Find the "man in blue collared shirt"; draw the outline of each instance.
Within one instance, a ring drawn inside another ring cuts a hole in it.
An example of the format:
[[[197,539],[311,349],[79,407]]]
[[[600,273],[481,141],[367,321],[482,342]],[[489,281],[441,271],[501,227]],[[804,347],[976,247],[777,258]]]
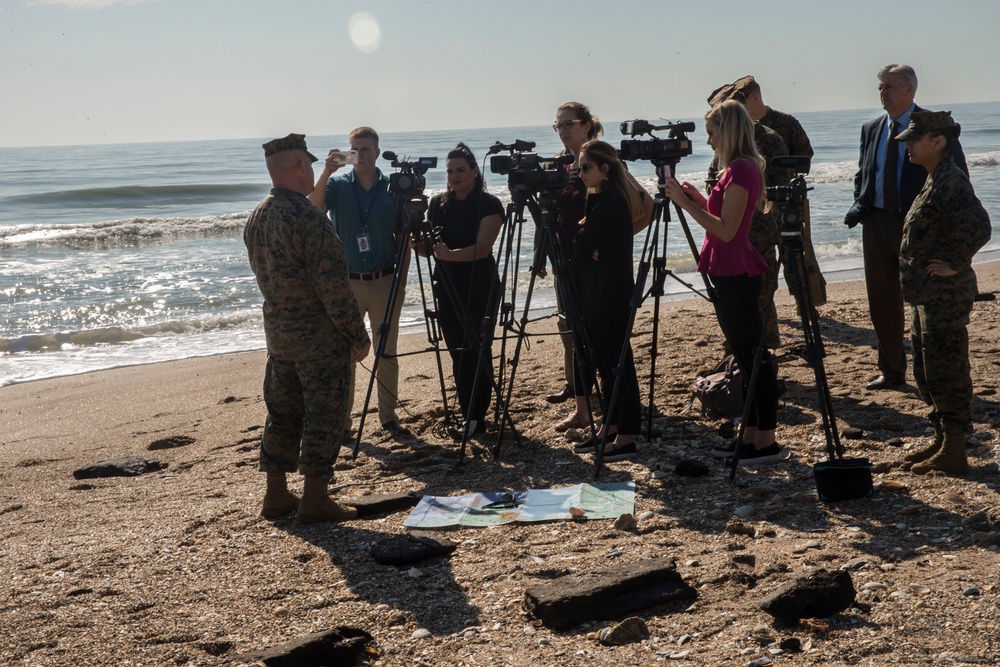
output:
[[[349,134],[350,149],[357,152],[357,162],[350,173],[332,176],[344,164],[337,149],[331,150],[314,190],[308,198],[320,209],[328,213],[342,242],[347,261],[351,288],[358,303],[362,316],[367,315],[376,345],[379,325],[384,321],[390,297],[401,230],[393,199],[388,193],[389,179],[375,166],[379,153],[379,136],[371,127],[359,127]],[[400,425],[396,412],[398,404],[398,363],[396,356],[399,317],[403,302],[409,259],[407,251],[399,277],[400,285],[388,325],[384,352],[378,363],[377,378],[379,419],[383,429],[394,435],[406,435],[406,429]],[[353,406],[355,381],[351,380],[351,402]]]
[[[905,319],[899,271],[899,253],[904,219],[925,181],[927,173],[924,168],[910,161],[905,150],[905,143],[890,139],[890,131],[894,126],[896,135],[907,128],[911,111],[925,111],[914,103],[917,79],[914,69],[907,65],[891,64],[881,68],[877,75],[880,100],[886,114],[865,123],[862,128],[859,168],[855,178],[854,203],[845,217],[845,222],[850,228],[863,223],[863,255],[870,314],[878,345],[878,364],[881,374],[866,386],[872,390],[896,388],[905,384],[906,358],[904,345]],[[886,198],[886,166],[890,142],[895,153],[896,167],[892,176],[890,196]],[[948,147],[957,164],[968,174],[966,161],[959,142],[955,141]]]

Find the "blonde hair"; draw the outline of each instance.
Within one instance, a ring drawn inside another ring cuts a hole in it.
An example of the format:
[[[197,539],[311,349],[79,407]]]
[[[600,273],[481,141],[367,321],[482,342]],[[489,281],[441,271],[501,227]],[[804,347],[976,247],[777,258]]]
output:
[[[716,152],[720,168],[725,169],[733,162],[740,159],[749,159],[757,166],[761,186],[756,198],[756,209],[767,210],[767,204],[764,174],[766,163],[757,148],[754,138],[754,123],[744,105],[735,100],[728,100],[713,107],[705,116],[705,121],[714,123],[717,127],[717,147]]]
[[[610,190],[618,192],[627,202],[632,221],[646,215],[642,195],[627,177],[626,169],[619,159],[616,149],[606,142],[599,140],[590,140],[584,144],[580,154],[585,155],[597,165],[608,165],[608,170],[605,183],[598,187],[598,191]]]

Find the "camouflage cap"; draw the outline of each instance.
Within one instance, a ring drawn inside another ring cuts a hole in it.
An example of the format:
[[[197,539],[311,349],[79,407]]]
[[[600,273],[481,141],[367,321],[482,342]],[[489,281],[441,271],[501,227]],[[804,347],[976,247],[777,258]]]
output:
[[[732,84],[735,90],[742,93],[746,94],[745,92],[751,85],[755,83],[755,78],[751,75],[747,75],[737,80]]]
[[[742,93],[738,91],[734,84],[727,84],[714,90],[707,100],[710,107],[714,107],[721,103],[731,99],[734,99],[742,103],[745,103],[745,97]]]
[[[274,139],[261,145],[264,149],[266,158],[281,152],[291,150],[303,150],[313,162],[318,161],[316,157],[308,151],[305,139],[305,135],[292,133],[281,139]]]
[[[910,121],[908,127],[896,136],[896,140],[905,141],[911,138],[916,138],[928,133],[935,132],[939,134],[946,134],[953,137],[958,137],[960,132],[960,126],[952,119],[950,111],[914,111],[909,115]]]

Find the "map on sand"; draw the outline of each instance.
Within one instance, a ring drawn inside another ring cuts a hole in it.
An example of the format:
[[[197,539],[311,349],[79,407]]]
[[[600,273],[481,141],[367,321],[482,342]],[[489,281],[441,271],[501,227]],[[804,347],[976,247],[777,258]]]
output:
[[[559,489],[535,489],[513,492],[485,492],[453,497],[424,496],[404,522],[404,526],[423,529],[455,526],[492,526],[516,522],[533,522],[567,520],[615,519],[621,515],[634,513],[635,481],[595,484],[581,484]]]

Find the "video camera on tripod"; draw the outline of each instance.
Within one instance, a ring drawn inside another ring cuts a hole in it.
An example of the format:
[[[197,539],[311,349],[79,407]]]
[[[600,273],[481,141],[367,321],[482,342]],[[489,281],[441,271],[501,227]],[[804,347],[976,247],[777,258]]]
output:
[[[389,160],[393,168],[400,170],[390,175],[388,193],[398,201],[397,205],[403,209],[406,221],[422,232],[431,232],[424,221],[425,214],[428,208],[428,199],[424,192],[426,185],[426,180],[424,175],[428,169],[437,167],[437,157],[421,157],[414,161],[400,160],[394,152],[386,151],[382,154],[383,159]]]
[[[647,120],[637,119],[620,123],[620,132],[632,138],[622,140],[619,155],[621,160],[631,161],[642,160],[650,161],[658,165],[677,161],[692,154],[693,146],[686,133],[695,131],[694,122],[682,122],[654,125]],[[669,130],[668,138],[656,137],[652,132]],[[649,135],[650,139],[634,139],[635,136]]]
[[[811,158],[807,156],[777,156],[772,159],[769,166],[773,169],[786,169],[793,170],[796,175],[787,186],[771,186],[766,188],[766,195],[767,199],[777,205],[780,213],[780,220],[783,237],[791,234],[801,236],[802,228],[804,221],[804,209],[807,199],[807,191],[814,189],[806,185],[805,176],[810,172]]]
[[[573,163],[573,155],[566,155],[548,158],[540,156],[532,151],[536,142],[517,140],[511,144],[495,143],[488,152],[491,173],[508,176],[508,186],[512,191],[517,190],[535,192],[543,190],[551,190],[565,187],[569,182],[569,174],[562,166]],[[494,155],[503,151],[508,151],[510,155]]]
[[[421,157],[414,161],[399,160],[394,152],[386,151],[382,155],[383,159],[389,160],[393,168],[399,169],[399,171],[390,175],[390,181],[388,191],[391,196],[397,196],[410,199],[422,196],[426,185],[426,180],[424,175],[428,169],[437,167],[437,157]]]

